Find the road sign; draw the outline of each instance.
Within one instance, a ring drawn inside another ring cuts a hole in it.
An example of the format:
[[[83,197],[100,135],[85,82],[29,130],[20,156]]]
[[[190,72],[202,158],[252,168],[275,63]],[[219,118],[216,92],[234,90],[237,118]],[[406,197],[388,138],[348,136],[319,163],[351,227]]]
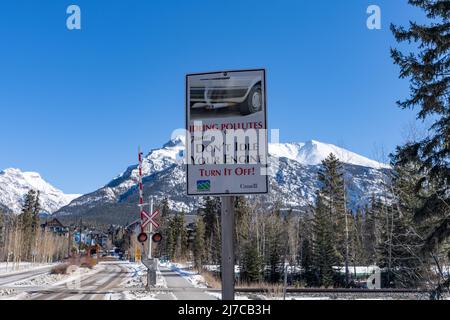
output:
[[[145,228],[150,222],[155,228],[159,228],[161,226],[154,220],[160,213],[161,212],[157,209],[150,215],[144,210],[141,211],[141,225],[142,229],[146,229]]]
[[[152,237],[152,241],[156,243],[158,243],[162,241],[162,235],[159,233],[155,233]]]
[[[147,241],[148,237],[146,233],[140,233],[137,238],[137,240],[141,243],[143,243]]]
[[[190,74],[186,75],[186,126],[187,194],[192,196],[219,195],[227,196],[249,194],[268,194],[268,179],[267,164],[268,154],[267,132],[266,81],[264,68],[256,70],[245,70]]]

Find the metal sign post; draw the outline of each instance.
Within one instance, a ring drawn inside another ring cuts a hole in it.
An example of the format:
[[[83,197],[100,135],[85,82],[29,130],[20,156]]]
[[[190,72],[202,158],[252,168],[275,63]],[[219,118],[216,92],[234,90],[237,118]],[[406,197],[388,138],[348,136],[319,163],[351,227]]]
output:
[[[222,233],[221,237],[222,247],[222,270],[221,268],[222,276],[222,300],[234,300],[235,273],[234,272],[234,201],[235,197],[231,196],[224,196],[220,198],[222,203],[221,208],[221,227]]]

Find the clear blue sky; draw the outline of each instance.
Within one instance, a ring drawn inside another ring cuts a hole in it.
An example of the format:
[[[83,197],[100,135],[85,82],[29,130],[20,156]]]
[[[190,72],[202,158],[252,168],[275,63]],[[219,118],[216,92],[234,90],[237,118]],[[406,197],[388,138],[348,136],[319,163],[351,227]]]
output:
[[[67,193],[86,193],[97,189],[136,161],[136,151],[139,144],[147,151],[160,146],[168,140],[173,129],[184,126],[184,77],[185,73],[227,69],[266,67],[268,78],[269,127],[280,128],[281,141],[303,141],[313,139],[340,145],[360,154],[373,158],[382,148],[389,153],[402,141],[405,126],[415,118],[411,112],[399,110],[394,103],[408,94],[408,81],[398,79],[398,67],[393,65],[388,50],[395,42],[389,30],[389,23],[405,24],[410,20],[422,20],[422,13],[408,5],[406,0],[263,1],[259,0],[120,1],[92,0],[2,0],[0,12],[0,169],[11,167],[40,172],[44,178]],[[82,31],[68,31],[66,27],[66,8],[71,4],[78,4],[82,11]],[[366,10],[369,4],[378,4],[382,10],[382,31],[371,31],[366,28]]]

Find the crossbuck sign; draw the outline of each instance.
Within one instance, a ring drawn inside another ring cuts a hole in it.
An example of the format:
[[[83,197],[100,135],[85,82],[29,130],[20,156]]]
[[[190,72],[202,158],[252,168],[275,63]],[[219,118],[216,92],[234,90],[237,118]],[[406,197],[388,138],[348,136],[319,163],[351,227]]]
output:
[[[155,228],[159,228],[161,226],[154,220],[160,213],[161,212],[157,209],[150,215],[144,210],[141,211],[141,225],[142,229],[145,229],[148,224],[151,223]]]

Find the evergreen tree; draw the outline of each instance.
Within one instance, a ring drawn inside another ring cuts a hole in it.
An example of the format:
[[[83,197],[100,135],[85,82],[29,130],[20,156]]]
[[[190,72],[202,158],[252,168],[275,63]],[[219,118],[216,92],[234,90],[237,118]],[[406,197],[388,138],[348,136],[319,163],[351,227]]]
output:
[[[203,202],[201,207],[198,210],[198,214],[203,218],[205,227],[205,238],[208,257],[207,258],[208,262],[212,264],[219,264],[221,260],[220,257],[221,257],[220,224],[220,218],[221,206],[219,197],[206,197]]]
[[[366,206],[364,212],[363,240],[364,261],[364,265],[375,265],[377,261],[377,253],[376,222],[375,214],[371,206]],[[376,197],[372,196],[371,204],[375,203],[375,198]]]
[[[395,204],[392,209],[393,213],[391,225],[392,231],[392,250],[391,254],[393,267],[392,271],[394,276],[393,282],[396,287],[412,287],[416,288],[423,283],[425,274],[429,268],[428,260],[422,258],[420,254],[424,244],[423,237],[428,227],[414,222],[414,215],[417,209],[421,207],[423,199],[415,192],[417,183],[422,177],[418,175],[417,164],[412,163],[404,164],[394,162],[396,157],[393,157],[394,172],[392,192],[395,198]]]
[[[321,194],[319,193],[316,199],[316,205],[314,213],[313,226],[313,267],[316,277],[315,285],[329,287],[334,284],[334,272],[333,268],[337,263],[338,259],[338,255],[335,248],[335,240],[333,226],[329,212],[329,209],[323,202]]]
[[[194,261],[194,265],[197,270],[201,270],[203,266],[203,264],[205,260],[205,226],[202,218],[198,217],[196,222],[194,242],[193,247]]]
[[[334,154],[330,154],[322,163],[322,166],[318,173],[318,179],[321,186],[319,194],[323,210],[327,211],[333,227],[333,235],[335,238],[335,248],[339,256],[339,263],[345,260],[345,245],[346,241],[345,236],[345,216],[346,212],[345,207],[345,191],[343,165],[336,157]]]
[[[398,106],[404,109],[417,109],[417,118],[423,121],[429,120],[428,136],[408,142],[396,150],[395,157],[396,163],[403,166],[410,163],[418,165],[418,174],[423,176],[415,184],[415,192],[421,199],[419,207],[414,210],[414,217],[415,221],[428,228],[425,238],[425,243],[422,249],[423,257],[431,257],[440,270],[440,256],[450,256],[450,249],[445,249],[450,237],[450,90],[450,0],[409,0],[410,4],[422,9],[429,20],[429,24],[419,24],[412,21],[407,28],[392,25],[391,29],[397,41],[402,42],[414,43],[413,52],[408,53],[402,52],[398,49],[391,49],[391,55],[396,65],[400,66],[400,78],[410,78],[410,96],[404,100],[398,102]],[[445,280],[437,286],[436,293],[438,297],[443,288],[450,289],[450,277],[447,275]],[[445,276],[441,271],[441,278]]]
[[[348,213],[346,209],[346,202],[344,174],[344,169],[342,164],[336,156],[331,153],[327,158],[322,161],[322,165],[318,173],[318,178],[320,185],[319,193],[321,209],[327,212],[332,225],[332,234],[334,238],[333,246],[337,256],[336,265],[342,265],[345,261],[346,282],[347,286],[349,279],[348,266],[349,260]]]
[[[176,214],[174,218],[174,230],[173,230],[175,237],[175,256],[177,260],[184,260],[187,256],[188,241],[187,236],[187,231],[185,227],[185,214],[183,210],[180,214]]]
[[[358,209],[354,217],[350,213],[348,216],[350,223],[349,227],[350,233],[350,244],[351,260],[353,267],[353,271],[355,271],[355,267],[361,265],[366,265],[366,258],[363,245],[364,241],[364,217],[362,209]]]
[[[393,284],[393,277],[392,270],[393,266],[392,261],[392,251],[393,239],[392,235],[394,231],[393,224],[393,216],[394,214],[392,206],[387,203],[386,199],[374,198],[371,204],[371,213],[373,214],[375,223],[375,231],[376,243],[375,247],[376,257],[376,265],[383,269],[385,276],[382,285],[384,287],[391,287]]]
[[[248,241],[240,248],[243,252],[242,256],[241,269],[240,274],[242,281],[247,282],[258,282],[261,280],[262,270],[262,258],[259,253],[256,245],[255,247],[254,241]]]
[[[176,237],[175,229],[175,225],[174,218],[167,218],[166,223],[167,226],[165,230],[166,240],[166,246],[165,251],[166,249],[166,255],[168,259],[168,260],[173,261],[175,258]]]
[[[30,190],[25,196],[24,203],[22,207],[22,211],[19,217],[20,217],[20,222],[23,230],[25,231],[29,231],[33,224],[34,216],[34,210],[36,203],[36,193],[34,190]]]
[[[235,210],[235,247],[239,247],[243,245],[249,241],[251,235],[252,223],[251,211],[244,196],[237,197],[234,204]]]
[[[310,238],[306,238],[301,240],[300,247],[300,255],[299,253],[300,260],[300,264],[303,271],[303,277],[309,287],[315,284],[314,271],[313,249]]]
[[[205,232],[207,237],[211,237],[215,232],[215,226],[218,220],[218,216],[220,216],[221,209],[220,198],[216,197],[205,197],[203,205],[200,209],[200,215],[203,217],[205,225]]]
[[[32,228],[32,232],[35,233],[35,232],[39,227],[39,215],[41,211],[40,196],[40,191],[37,191],[35,199],[33,206],[33,211]]]
[[[253,228],[251,216],[251,211],[247,204],[245,197],[241,196],[236,198],[234,205],[235,211],[234,220],[235,218],[235,234],[234,238],[235,240],[234,247],[238,249],[238,253],[236,256],[238,264],[242,266],[242,262],[245,258],[246,249],[245,251],[244,249],[253,238],[252,231]],[[256,247],[256,242],[252,244]]]
[[[298,252],[297,257],[298,263],[301,267],[301,271],[299,275],[301,281],[306,281],[307,286],[311,286],[315,284],[313,269],[313,265],[314,261],[313,256],[313,234],[312,229],[313,219],[314,215],[313,212],[306,212],[299,216],[298,225],[298,234],[297,238],[299,242]]]
[[[426,240],[425,250],[429,251],[434,249],[450,237],[450,193],[449,189],[450,177],[450,69],[450,1],[436,0],[409,0],[409,4],[422,8],[431,22],[427,25],[423,25],[413,22],[406,28],[392,25],[391,29],[398,42],[412,42],[416,44],[417,52],[411,53],[404,53],[397,49],[392,49],[391,54],[394,61],[400,68],[400,78],[410,78],[410,96],[403,101],[399,101],[398,105],[404,109],[409,108],[418,110],[418,118],[423,121],[430,120],[429,135],[421,140],[409,142],[405,145],[398,148],[396,153],[397,163],[405,164],[410,162],[419,164],[419,172],[424,176],[417,182],[416,190],[423,198],[421,205],[415,212],[415,221],[426,222],[430,227],[429,234]]]
[[[22,249],[22,259],[27,260],[31,258],[32,249],[34,242],[35,231],[37,227],[38,223],[38,216],[40,208],[39,201],[39,193],[33,190],[31,190],[26,194],[21,214],[20,213],[19,217],[20,224],[23,236]]]
[[[158,218],[158,221],[160,225],[159,233],[160,232],[162,236],[162,240],[158,247],[159,255],[167,257],[168,255],[168,244],[171,240],[170,232],[171,232],[169,224],[170,220],[170,210],[168,200],[168,198],[164,198],[159,205],[160,209],[160,214]]]
[[[245,282],[257,282],[261,280],[262,272],[262,257],[260,253],[256,237],[256,227],[253,220],[252,211],[247,202],[245,197],[241,196],[236,198],[235,205],[235,229],[236,237],[235,248],[237,248],[237,259],[241,269],[240,274],[241,280]]]
[[[275,208],[267,217],[265,220],[265,251],[266,249],[265,256],[266,260],[265,263],[268,267],[268,271],[267,278],[269,282],[274,283],[278,282],[281,278],[282,273],[283,269],[283,258],[285,254],[286,242],[284,237],[285,233],[283,229],[283,222],[281,218],[279,209]]]

